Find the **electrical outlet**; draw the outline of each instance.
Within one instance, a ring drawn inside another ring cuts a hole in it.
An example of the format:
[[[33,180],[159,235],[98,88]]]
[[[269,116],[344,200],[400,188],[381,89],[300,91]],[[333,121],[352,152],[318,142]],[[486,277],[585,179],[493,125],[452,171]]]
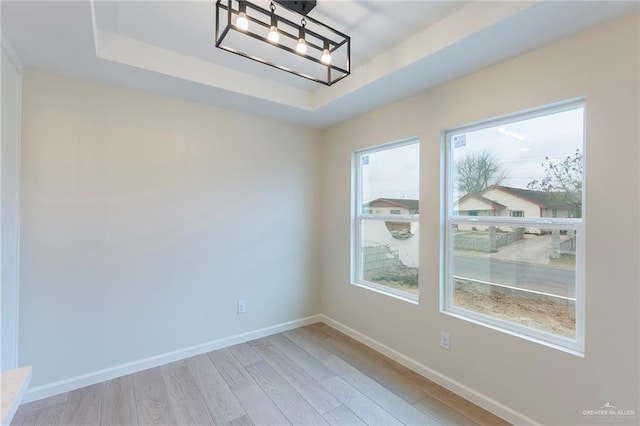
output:
[[[237,314],[242,314],[246,313],[246,304],[244,300],[241,300],[237,302]]]
[[[450,336],[449,334],[445,332],[441,332],[440,335],[440,345],[443,349],[448,350],[450,350]]]

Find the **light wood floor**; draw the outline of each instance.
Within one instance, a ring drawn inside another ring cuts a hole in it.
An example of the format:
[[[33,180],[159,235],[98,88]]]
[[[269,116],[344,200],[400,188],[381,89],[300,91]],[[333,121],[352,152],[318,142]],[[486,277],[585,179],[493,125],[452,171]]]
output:
[[[19,409],[11,425],[148,425],[152,424],[173,425],[249,425],[324,424],[347,425],[395,425],[400,424],[423,425],[504,425],[508,423],[328,326],[319,323],[313,325],[216,351],[23,405]]]

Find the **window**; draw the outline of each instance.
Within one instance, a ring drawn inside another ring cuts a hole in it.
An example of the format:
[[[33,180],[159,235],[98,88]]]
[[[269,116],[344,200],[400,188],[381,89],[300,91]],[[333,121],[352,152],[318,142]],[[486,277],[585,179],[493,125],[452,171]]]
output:
[[[353,154],[354,183],[353,188],[354,215],[353,223],[352,283],[411,301],[418,301],[419,183],[419,139],[411,139],[358,151]]]
[[[442,311],[468,320],[574,353],[582,354],[584,350],[584,247],[583,197],[584,102],[571,102],[446,131],[444,137],[446,163],[445,226],[444,238],[445,270],[443,285]]]

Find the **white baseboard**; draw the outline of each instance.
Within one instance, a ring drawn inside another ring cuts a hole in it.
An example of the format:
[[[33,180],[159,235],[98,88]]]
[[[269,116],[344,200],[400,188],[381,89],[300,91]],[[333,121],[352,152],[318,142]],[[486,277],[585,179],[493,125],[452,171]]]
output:
[[[136,361],[85,374],[57,382],[29,389],[25,395],[23,403],[34,401],[87,386],[169,363],[216,350],[286,331],[321,321],[321,314],[304,318],[220,339],[171,352],[150,357]]]
[[[385,355],[404,366],[472,402],[477,405],[510,422],[517,425],[537,425],[539,423],[528,417],[471,388],[444,375],[370,337],[347,326],[323,314],[321,317],[322,322],[336,329],[375,350]]]
[[[537,422],[481,393],[474,390],[430,368],[386,345],[327,316],[320,314],[216,340],[198,345],[89,373],[61,381],[29,389],[24,396],[23,403],[30,402],[144,370],[248,341],[264,337],[318,322],[323,322],[379,352],[432,381],[450,390],[481,407],[514,424],[538,424]]]

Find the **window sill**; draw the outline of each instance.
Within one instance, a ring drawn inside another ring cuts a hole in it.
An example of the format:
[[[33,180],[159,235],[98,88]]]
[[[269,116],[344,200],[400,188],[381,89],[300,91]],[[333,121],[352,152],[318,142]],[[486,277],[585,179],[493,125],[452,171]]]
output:
[[[585,357],[584,348],[574,341],[568,340],[564,343],[562,338],[549,334],[532,329],[526,327],[511,323],[488,316],[464,309],[452,307],[439,310],[442,313],[478,325],[503,333],[545,346],[576,356],[583,358]]]
[[[384,286],[373,283],[365,282],[351,282],[352,285],[368,290],[409,303],[416,305],[419,305],[419,299],[418,295],[417,295],[399,290],[395,290]]]

